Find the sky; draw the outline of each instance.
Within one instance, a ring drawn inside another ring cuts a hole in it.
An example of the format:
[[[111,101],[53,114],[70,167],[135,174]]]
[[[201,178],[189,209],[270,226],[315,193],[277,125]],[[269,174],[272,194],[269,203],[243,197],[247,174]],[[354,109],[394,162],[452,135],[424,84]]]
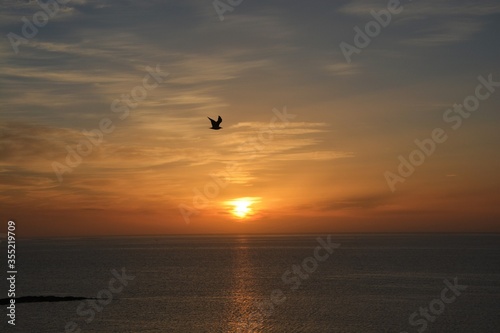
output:
[[[0,43],[0,220],[16,220],[18,232],[28,237],[171,234],[370,232],[500,232],[499,120],[500,100],[500,43],[500,4],[496,1],[395,1],[163,0],[75,0],[52,2],[45,15],[37,1],[4,0],[0,4],[0,29],[4,37]],[[223,119],[221,131],[210,130],[209,117],[216,119],[220,115]]]

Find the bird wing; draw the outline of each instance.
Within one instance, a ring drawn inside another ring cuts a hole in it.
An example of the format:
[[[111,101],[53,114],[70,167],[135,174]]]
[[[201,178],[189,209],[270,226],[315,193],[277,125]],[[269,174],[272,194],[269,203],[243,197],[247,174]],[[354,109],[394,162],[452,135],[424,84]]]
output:
[[[212,127],[216,127],[217,126],[217,122],[209,117],[206,117],[211,121]]]
[[[218,115],[217,125],[220,125],[221,121],[222,123],[222,118],[219,116]]]

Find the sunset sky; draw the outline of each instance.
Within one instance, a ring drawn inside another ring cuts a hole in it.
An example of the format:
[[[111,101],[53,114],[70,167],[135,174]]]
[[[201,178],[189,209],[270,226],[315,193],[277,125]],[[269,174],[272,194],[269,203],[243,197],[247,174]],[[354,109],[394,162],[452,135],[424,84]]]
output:
[[[355,25],[363,29],[373,18],[369,11],[387,10],[387,1],[309,1],[245,0],[219,17],[211,0],[102,0],[72,0],[58,9],[32,37],[23,37],[23,27],[41,9],[35,1],[1,1],[0,86],[0,220],[15,219],[19,233],[28,236],[64,236],[146,234],[373,232],[471,232],[500,231],[500,86],[482,86],[479,107],[454,128],[458,121],[447,110],[476,94],[480,78],[500,83],[500,4],[496,1],[406,1],[365,48],[360,48],[347,60],[339,46],[343,42],[355,46]],[[417,147],[414,141],[429,139],[436,128],[441,128],[447,136],[413,173],[391,188],[386,173],[398,174],[399,155],[407,159]],[[74,151],[92,149],[78,164],[74,155],[67,161],[68,150]],[[221,131],[210,130],[209,116],[216,119],[219,114],[223,119]],[[103,134],[91,143],[82,132],[94,130]],[[53,168],[67,167],[59,179]],[[25,39],[13,46],[14,34]]]

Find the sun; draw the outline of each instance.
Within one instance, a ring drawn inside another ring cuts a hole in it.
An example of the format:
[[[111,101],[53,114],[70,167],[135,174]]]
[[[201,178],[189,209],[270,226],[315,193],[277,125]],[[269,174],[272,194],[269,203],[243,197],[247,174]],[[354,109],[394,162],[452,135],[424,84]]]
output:
[[[245,200],[240,200],[242,201],[238,201],[234,202],[234,205],[233,214],[238,217],[243,218],[252,213],[254,211],[248,206],[252,205],[252,202]]]
[[[243,219],[248,218],[254,215],[255,213],[254,209],[250,207],[255,203],[258,202],[260,198],[244,197],[246,198],[239,198],[228,201],[225,203],[231,208],[231,214],[235,217],[239,219]]]

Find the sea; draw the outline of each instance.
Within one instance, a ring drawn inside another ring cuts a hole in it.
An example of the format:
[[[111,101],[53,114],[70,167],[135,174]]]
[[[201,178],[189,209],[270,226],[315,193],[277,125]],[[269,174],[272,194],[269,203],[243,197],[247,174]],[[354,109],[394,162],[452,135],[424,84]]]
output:
[[[17,239],[15,290],[16,296],[69,296],[90,298],[76,301],[19,303],[15,307],[15,325],[9,324],[7,305],[2,305],[1,332],[104,332],[108,333],[143,332],[229,332],[332,333],[409,332],[500,333],[500,234],[313,234],[307,235],[224,235],[202,236],[157,236],[45,239]],[[6,298],[10,283],[7,279],[7,248],[4,240],[0,245],[1,298]]]

